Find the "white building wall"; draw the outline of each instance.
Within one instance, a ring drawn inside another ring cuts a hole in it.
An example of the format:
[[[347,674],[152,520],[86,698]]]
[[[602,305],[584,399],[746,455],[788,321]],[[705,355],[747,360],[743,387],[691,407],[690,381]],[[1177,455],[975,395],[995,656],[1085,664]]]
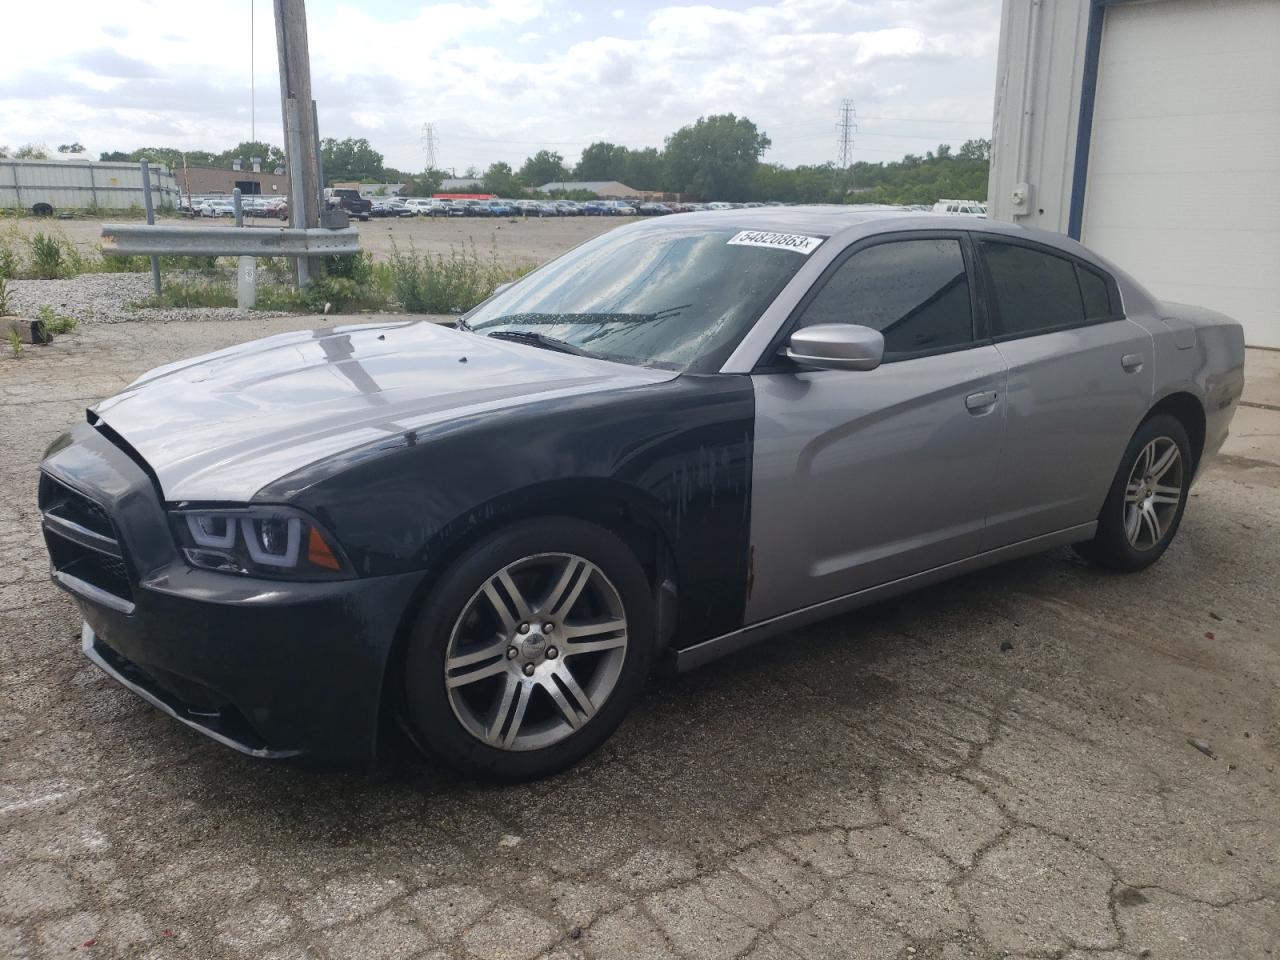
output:
[[[1065,233],[1068,225],[1085,44],[1090,8],[1089,0],[1004,0],[996,84],[992,158],[988,197],[989,215],[995,219],[1017,222]],[[1025,200],[1020,203],[1014,198],[1023,183]]]
[[[1085,80],[1092,0],[1004,0],[988,203],[991,217],[1068,233],[1075,199],[1081,240],[1135,276],[1160,299],[1197,303],[1240,319],[1250,345],[1280,347],[1280,0],[1115,0],[1098,8],[1100,39],[1083,193],[1075,198],[1077,142]]]

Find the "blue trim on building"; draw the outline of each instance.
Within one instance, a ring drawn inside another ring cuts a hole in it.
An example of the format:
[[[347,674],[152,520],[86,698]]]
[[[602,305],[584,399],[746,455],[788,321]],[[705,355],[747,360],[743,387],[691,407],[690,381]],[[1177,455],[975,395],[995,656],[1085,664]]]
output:
[[[1072,185],[1067,234],[1078,241],[1081,236],[1093,122],[1105,9],[1109,5],[1108,0],[1094,0],[1090,8],[1087,30]]]

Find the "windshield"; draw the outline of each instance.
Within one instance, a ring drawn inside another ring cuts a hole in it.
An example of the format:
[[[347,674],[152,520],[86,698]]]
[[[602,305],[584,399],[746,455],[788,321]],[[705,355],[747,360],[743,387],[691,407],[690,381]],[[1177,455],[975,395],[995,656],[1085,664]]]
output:
[[[730,243],[742,234],[733,228],[665,227],[661,229],[621,229],[606,234],[571,251],[482,304],[465,318],[470,329],[480,334],[523,330],[570,345],[586,355],[629,363],[683,370],[699,359],[733,347],[806,260],[805,254],[789,248]]]

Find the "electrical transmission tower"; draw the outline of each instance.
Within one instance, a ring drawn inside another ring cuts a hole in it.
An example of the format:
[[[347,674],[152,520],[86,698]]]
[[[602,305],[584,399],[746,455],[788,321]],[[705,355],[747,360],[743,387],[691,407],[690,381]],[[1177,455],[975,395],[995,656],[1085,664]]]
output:
[[[429,171],[436,169],[437,161],[437,149],[438,145],[433,123],[425,123],[422,129],[422,145],[425,156],[425,169]]]
[[[854,135],[857,131],[856,112],[853,99],[846,98],[841,101],[840,119],[837,125],[838,139],[838,168],[845,171],[852,166],[853,160]]]

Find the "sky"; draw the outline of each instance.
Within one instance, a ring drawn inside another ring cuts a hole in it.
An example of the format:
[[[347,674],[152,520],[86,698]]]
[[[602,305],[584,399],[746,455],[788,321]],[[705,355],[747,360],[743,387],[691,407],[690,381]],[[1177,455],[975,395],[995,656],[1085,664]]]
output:
[[[451,0],[447,2],[308,0],[307,9],[313,81],[322,137],[365,137],[396,168],[414,172],[425,167],[425,127],[433,125],[438,166],[459,171],[501,160],[516,166],[539,149],[557,150],[571,163],[590,141],[606,140],[632,147],[657,146],[674,130],[704,115],[731,112],[751,118],[773,141],[764,160],[789,165],[835,160],[841,100],[853,99],[857,117],[853,158],[876,162],[990,135],[1001,0],[781,0],[771,3],[725,0],[686,4],[640,0]],[[9,37],[56,36],[56,43],[9,43],[0,64],[0,145],[82,143],[91,154],[156,145],[219,151],[249,138],[282,142],[272,0],[59,0],[53,4],[13,3],[4,16]]]

